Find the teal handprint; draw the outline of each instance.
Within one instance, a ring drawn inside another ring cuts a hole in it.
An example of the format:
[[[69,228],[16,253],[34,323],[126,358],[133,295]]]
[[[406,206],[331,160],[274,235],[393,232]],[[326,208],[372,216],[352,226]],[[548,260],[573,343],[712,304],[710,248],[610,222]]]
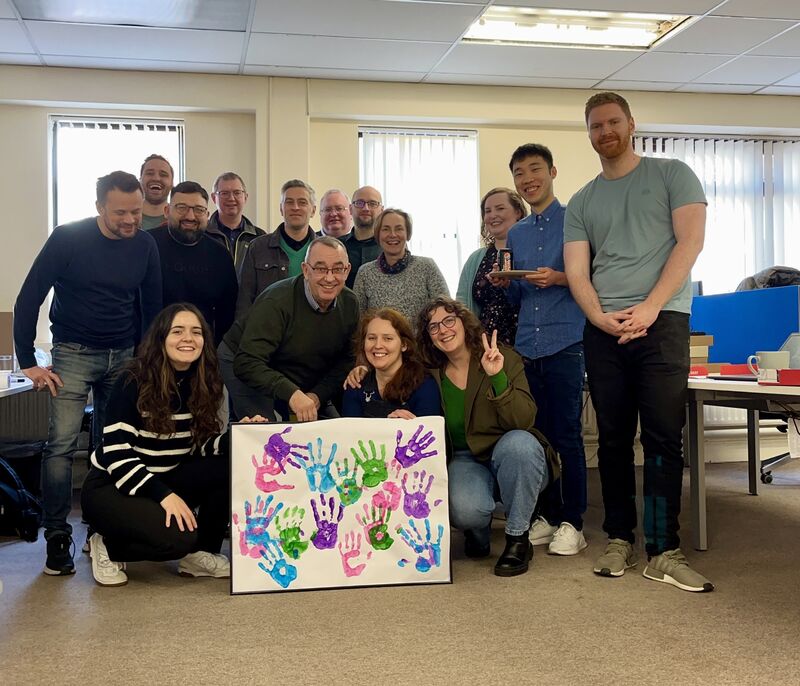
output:
[[[283,588],[287,588],[297,577],[297,568],[293,565],[287,563],[279,543],[273,539],[261,550],[261,555],[266,562],[259,562],[258,566]]]
[[[431,568],[440,566],[441,560],[441,542],[445,528],[440,524],[437,529],[438,539],[432,542],[432,537],[430,521],[426,517],[424,521],[425,527],[425,536],[419,531],[413,519],[408,520],[409,528],[405,528],[399,525],[395,528],[403,540],[418,556],[415,565],[418,572],[427,573]],[[410,562],[402,558],[397,564],[402,567]]]
[[[342,466],[338,461],[335,464],[339,480],[336,484],[336,488],[340,496],[341,503],[345,506],[351,505],[355,503],[360,499],[363,489],[357,482],[357,478],[358,464],[353,465],[353,469],[351,473],[348,461],[346,457]]]
[[[284,512],[283,517],[278,514],[275,518],[275,525],[282,550],[292,559],[297,560],[307,549],[309,545],[309,541],[304,541],[301,537],[304,533],[301,527],[302,521],[305,515],[305,511],[303,507],[294,506]]]
[[[368,452],[363,440],[359,440],[358,445],[360,449],[361,455],[359,455],[355,448],[351,448],[351,452],[357,463],[363,470],[362,482],[364,487],[369,488],[376,486],[388,478],[388,474],[386,460],[386,446],[381,443],[380,450],[380,457],[378,457],[376,447],[373,440],[367,441],[371,452]]]
[[[321,493],[325,493],[334,488],[335,484],[334,480],[330,472],[330,466],[333,461],[338,447],[336,443],[331,444],[331,451],[327,460],[323,459],[322,448],[323,441],[320,436],[317,440],[317,452],[315,456],[313,449],[313,445],[310,441],[307,445],[308,456],[303,455],[301,456],[304,461],[303,467],[306,473],[309,487],[312,492],[318,491]]]

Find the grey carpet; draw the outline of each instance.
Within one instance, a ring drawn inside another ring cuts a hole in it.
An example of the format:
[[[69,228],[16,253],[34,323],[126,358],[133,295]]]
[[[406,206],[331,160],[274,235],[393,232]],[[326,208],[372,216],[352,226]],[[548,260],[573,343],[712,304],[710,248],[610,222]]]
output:
[[[714,594],[692,594],[642,578],[643,563],[620,579],[597,578],[590,571],[604,543],[597,471],[590,470],[590,506],[585,527],[590,548],[574,558],[549,557],[538,547],[532,571],[523,576],[505,580],[492,575],[493,560],[477,562],[463,559],[460,536],[454,536],[453,585],[359,589],[229,597],[226,581],[178,578],[175,564],[138,563],[129,566],[130,585],[116,589],[100,588],[93,583],[88,557],[78,552],[75,578],[43,577],[44,545],[17,542],[0,544],[0,684],[71,684],[75,683],[186,684],[437,684],[799,684],[800,675],[800,463],[775,472],[775,481],[754,498],[746,494],[746,465],[722,463],[708,468],[710,550],[703,554],[689,549],[688,498],[684,498],[684,550],[692,563],[718,585]],[[495,553],[502,547],[502,527],[498,521],[494,534]],[[82,544],[84,531],[76,519],[76,544]]]

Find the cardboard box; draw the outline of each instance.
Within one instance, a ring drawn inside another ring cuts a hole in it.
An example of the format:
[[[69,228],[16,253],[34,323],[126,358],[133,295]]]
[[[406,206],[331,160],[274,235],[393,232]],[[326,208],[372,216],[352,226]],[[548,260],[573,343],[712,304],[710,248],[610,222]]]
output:
[[[701,335],[690,335],[690,346],[712,346],[714,341],[714,337],[712,335],[705,334]]]

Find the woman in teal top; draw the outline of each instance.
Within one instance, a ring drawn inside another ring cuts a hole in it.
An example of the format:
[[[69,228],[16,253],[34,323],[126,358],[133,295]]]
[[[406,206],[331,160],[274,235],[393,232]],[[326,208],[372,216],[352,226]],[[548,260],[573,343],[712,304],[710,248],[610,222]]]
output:
[[[521,358],[510,348],[498,347],[496,330],[489,339],[473,313],[459,301],[441,297],[430,302],[420,314],[417,328],[422,356],[441,389],[443,410],[451,451],[448,468],[451,524],[465,533],[465,551],[468,557],[478,558],[490,555],[491,520],[497,491],[506,511],[506,546],[495,566],[495,574],[503,577],[526,573],[533,553],[527,534],[538,497],[557,470],[555,454],[544,437],[533,429],[536,408],[527,383]]]

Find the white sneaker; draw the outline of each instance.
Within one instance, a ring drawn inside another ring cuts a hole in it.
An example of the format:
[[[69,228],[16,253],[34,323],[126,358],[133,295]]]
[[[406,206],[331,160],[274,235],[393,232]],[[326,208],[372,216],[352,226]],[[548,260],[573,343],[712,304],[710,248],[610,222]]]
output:
[[[125,566],[124,563],[112,561],[109,557],[103,538],[100,534],[94,533],[89,540],[90,553],[93,577],[99,585],[112,587],[125,585],[129,582],[127,576],[124,571]]]
[[[532,525],[529,532],[529,538],[532,545],[542,545],[550,543],[558,527],[550,524],[544,517],[539,516]]]
[[[203,577],[226,578],[230,577],[230,562],[223,554],[214,554],[204,551],[199,551],[194,553],[190,553],[180,560],[178,570],[180,575],[186,577]]]
[[[582,532],[577,530],[574,526],[567,522],[562,522],[553,536],[548,549],[548,554],[568,556],[575,555],[587,547],[588,545]]]

